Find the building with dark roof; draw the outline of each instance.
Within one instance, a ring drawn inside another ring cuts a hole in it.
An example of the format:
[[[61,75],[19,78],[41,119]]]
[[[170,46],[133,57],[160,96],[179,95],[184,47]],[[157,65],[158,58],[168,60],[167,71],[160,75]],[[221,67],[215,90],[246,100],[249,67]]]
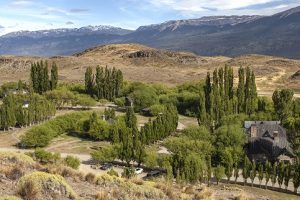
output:
[[[247,148],[247,152],[250,158],[251,159],[257,162],[264,162],[268,160],[272,162],[282,161],[287,162],[292,162],[295,156],[293,152],[287,139],[286,130],[280,125],[280,121],[245,121],[244,125],[249,141]]]

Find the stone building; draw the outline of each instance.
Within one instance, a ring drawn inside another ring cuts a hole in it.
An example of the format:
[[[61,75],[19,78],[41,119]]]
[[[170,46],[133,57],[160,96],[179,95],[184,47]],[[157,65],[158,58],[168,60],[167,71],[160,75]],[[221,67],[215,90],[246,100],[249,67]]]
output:
[[[264,162],[268,160],[272,162],[283,161],[292,163],[295,156],[293,152],[287,139],[286,130],[280,125],[280,121],[245,121],[244,126],[249,142],[247,146],[247,152],[251,160],[255,160],[257,162]]]

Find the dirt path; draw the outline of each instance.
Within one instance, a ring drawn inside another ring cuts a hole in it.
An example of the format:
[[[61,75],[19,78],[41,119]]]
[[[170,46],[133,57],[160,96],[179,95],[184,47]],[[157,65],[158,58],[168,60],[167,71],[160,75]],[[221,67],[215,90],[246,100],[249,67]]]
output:
[[[65,146],[76,143],[82,141],[78,139],[77,140],[67,141],[69,142],[64,142],[53,145],[46,148],[45,149],[45,150],[50,151],[56,148],[57,148]]]

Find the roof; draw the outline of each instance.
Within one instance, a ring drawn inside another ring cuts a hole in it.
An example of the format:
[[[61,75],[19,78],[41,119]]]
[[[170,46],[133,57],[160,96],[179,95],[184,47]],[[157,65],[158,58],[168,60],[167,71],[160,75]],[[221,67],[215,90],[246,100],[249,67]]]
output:
[[[280,126],[281,122],[279,121],[245,121],[244,124],[244,128],[248,129],[249,127],[250,129],[251,125],[255,125],[253,124],[257,125],[261,124],[270,125],[275,125],[279,124]]]
[[[260,154],[262,153],[267,155],[268,157],[275,158],[279,157],[279,156],[284,154],[293,157],[295,156],[292,149],[291,150],[290,144],[287,139],[286,132],[286,131],[280,124],[280,122],[276,121],[246,121],[244,125],[244,127],[249,131],[247,132],[251,131],[251,127],[256,127],[256,131],[257,131],[256,137],[252,138],[250,138],[250,145],[248,151],[251,154]]]

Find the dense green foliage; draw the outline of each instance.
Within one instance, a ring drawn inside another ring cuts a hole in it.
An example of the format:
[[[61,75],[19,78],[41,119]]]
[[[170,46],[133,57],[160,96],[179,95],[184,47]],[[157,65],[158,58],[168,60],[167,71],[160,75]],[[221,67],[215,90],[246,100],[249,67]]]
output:
[[[245,71],[245,69],[241,67],[239,70],[239,78],[238,85],[237,89],[234,88],[233,79],[233,70],[231,67],[225,66],[226,67],[214,70],[212,78],[212,82],[209,72],[207,75],[204,87],[204,92],[200,91],[200,99],[198,120],[200,124],[208,126],[210,128],[214,128],[220,126],[220,121],[223,116],[235,114],[242,113],[249,115],[253,114],[257,109],[257,93],[256,89],[255,76],[248,66]]]
[[[28,126],[32,124],[47,120],[55,114],[55,106],[49,101],[44,98],[44,97],[37,94],[22,95],[22,94],[17,95],[9,94],[3,99],[3,103],[0,107],[0,124],[2,129],[7,129],[10,127],[20,126],[20,127],[24,126]]]
[[[99,99],[105,99],[112,100],[116,97],[120,95],[123,83],[123,75],[121,71],[114,68],[110,69],[97,66],[96,70],[96,74],[94,75],[91,67],[88,67],[85,74],[85,89],[88,95],[94,95]]]
[[[36,160],[39,162],[46,164],[47,163],[54,163],[58,162],[61,158],[60,154],[58,153],[53,153],[46,151],[43,149],[37,148],[32,154],[31,156]]]
[[[32,86],[34,92],[41,94],[51,89],[55,89],[57,87],[58,77],[58,72],[57,67],[55,63],[52,64],[51,75],[50,79],[49,80],[48,68],[48,64],[46,60],[46,62],[40,61],[41,62],[34,63],[31,65],[30,78]]]
[[[80,165],[80,160],[76,157],[72,156],[68,156],[64,158],[64,163],[68,166],[74,169],[78,169]]]
[[[48,145],[52,139],[62,134],[70,132],[74,130],[76,122],[81,119],[87,117],[91,114],[88,112],[75,112],[77,113],[67,114],[62,116],[56,117],[56,118],[37,126],[33,127],[26,132],[21,138],[20,146],[24,147],[44,147]]]

